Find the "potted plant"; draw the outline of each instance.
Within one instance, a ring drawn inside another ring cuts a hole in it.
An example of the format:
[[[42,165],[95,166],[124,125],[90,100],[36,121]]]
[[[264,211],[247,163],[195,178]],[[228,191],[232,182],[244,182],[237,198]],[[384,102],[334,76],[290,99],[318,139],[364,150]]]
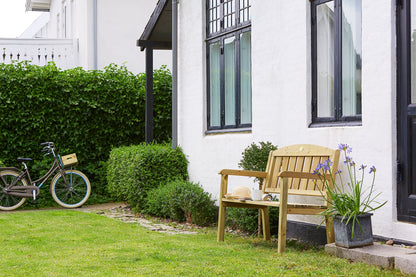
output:
[[[346,144],[340,144],[338,148],[343,153],[348,173],[347,185],[345,187],[340,175],[342,171],[331,172],[330,167],[332,163],[329,159],[318,165],[314,172],[322,182],[327,193],[322,193],[328,204],[328,208],[320,214],[326,218],[333,217],[334,225],[335,241],[336,245],[349,248],[373,244],[371,220],[372,212],[382,207],[387,201],[381,203],[376,200],[380,193],[374,195],[374,189],[376,168],[374,166],[370,167],[368,174],[372,175],[372,182],[370,187],[365,187],[364,184],[366,165],[362,165],[357,168],[356,163],[349,155],[353,150]]]

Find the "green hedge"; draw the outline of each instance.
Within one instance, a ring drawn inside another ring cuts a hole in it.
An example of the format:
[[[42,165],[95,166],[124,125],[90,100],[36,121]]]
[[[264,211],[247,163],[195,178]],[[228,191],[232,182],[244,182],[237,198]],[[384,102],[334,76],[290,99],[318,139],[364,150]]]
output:
[[[209,193],[204,191],[202,187],[198,184],[187,181],[176,180],[165,185],[152,190],[148,194],[146,208],[144,212],[148,214],[154,215],[159,217],[170,218],[181,222],[186,220],[187,223],[193,223],[202,226],[210,225],[215,222],[217,210]]]
[[[134,75],[125,68],[111,64],[103,70],[87,71],[80,68],[60,70],[52,63],[41,67],[25,62],[0,65],[0,160],[9,166],[20,166],[15,159],[19,156],[31,157],[38,160],[42,160],[39,143],[46,141],[54,141],[63,155],[76,152],[80,162],[78,168],[87,174],[91,181],[93,194],[105,194],[105,164],[112,148],[124,145],[137,144],[144,141],[145,123],[145,74]],[[168,141],[171,136],[171,73],[163,67],[154,71],[154,139],[159,142]]]
[[[187,168],[188,161],[180,148],[172,149],[170,145],[146,144],[142,144],[116,148],[111,151],[107,170],[108,190],[112,196],[122,201],[126,201],[137,211],[142,211],[145,207],[147,194],[150,190],[158,187],[172,180],[179,179],[184,180],[188,179]]]

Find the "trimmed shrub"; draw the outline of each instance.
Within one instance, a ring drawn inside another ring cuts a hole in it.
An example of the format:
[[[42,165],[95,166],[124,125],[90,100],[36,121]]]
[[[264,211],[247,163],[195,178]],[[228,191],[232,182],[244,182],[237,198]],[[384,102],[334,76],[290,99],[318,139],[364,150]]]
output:
[[[145,83],[146,77],[144,73],[135,75],[128,71],[126,67],[111,64],[103,70],[86,71],[81,68],[61,70],[51,63],[45,66],[38,66],[25,62],[9,64],[0,64],[0,108],[1,112],[0,131],[0,159],[8,166],[22,167],[16,161],[16,157],[30,157],[36,160],[42,160],[40,143],[46,141],[54,141],[63,156],[76,151],[79,162],[78,169],[84,172],[91,181],[92,191],[91,199],[96,198],[95,194],[106,195],[105,161],[107,161],[112,148],[144,141],[145,133]],[[154,139],[158,142],[168,141],[171,137],[171,72],[163,67],[154,71]],[[32,173],[33,178],[40,176],[35,168]],[[28,165],[32,168],[33,163]],[[47,194],[42,193],[41,197]]]
[[[257,209],[235,208],[227,208],[226,219],[226,225],[234,230],[242,230],[240,231],[248,232],[252,234],[257,233],[258,229],[258,215],[259,213]],[[279,208],[275,207],[269,207],[269,213],[270,229],[271,235],[278,235]]]
[[[204,191],[202,187],[198,184],[187,181],[175,180],[165,185],[150,191],[148,195],[146,208],[145,212],[156,216],[173,219],[181,222],[186,220],[187,223],[193,223],[202,226],[211,225],[215,220],[217,210],[212,199],[210,194]]]
[[[259,145],[253,143],[242,151],[242,158],[238,165],[245,170],[258,171],[265,171],[266,169],[268,159],[270,151],[278,149],[277,147],[270,142],[259,142]],[[257,178],[256,177],[257,181],[259,181]]]
[[[146,203],[146,207],[143,211],[144,213],[155,216],[165,218],[170,218],[170,196],[174,194],[174,186],[167,184],[159,187],[152,190],[148,192]]]
[[[158,144],[144,144],[135,145],[116,148],[111,151],[107,166],[107,179],[108,183],[107,187],[110,194],[117,199],[128,202],[136,211],[140,211],[145,208],[146,198],[148,191],[163,185],[172,180],[177,179],[186,180],[188,176],[187,173],[187,166],[188,162],[180,148],[172,149],[170,145],[166,144],[162,145]]]

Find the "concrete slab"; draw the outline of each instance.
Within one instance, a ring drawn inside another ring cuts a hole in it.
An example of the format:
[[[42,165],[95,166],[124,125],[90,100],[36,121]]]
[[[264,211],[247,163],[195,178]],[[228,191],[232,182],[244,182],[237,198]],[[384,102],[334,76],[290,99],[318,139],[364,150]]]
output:
[[[416,251],[412,251],[414,252],[404,255],[402,255],[395,257],[395,267],[396,269],[400,269],[402,273],[411,274],[416,274]]]
[[[364,247],[356,248],[346,248],[337,246],[334,244],[327,244],[325,247],[325,251],[340,258],[344,258],[359,262],[364,262],[368,264],[376,265],[385,268],[394,268],[394,256],[391,252],[385,251],[382,245],[373,245]]]
[[[400,269],[403,273],[410,274],[416,274],[416,251],[407,248],[384,245],[376,243],[373,245],[357,248],[351,248],[349,249],[337,246],[334,243],[325,245],[325,251],[330,254],[342,258],[350,259],[350,260],[358,262],[364,262],[368,264],[379,266],[379,267],[392,269],[393,268]]]

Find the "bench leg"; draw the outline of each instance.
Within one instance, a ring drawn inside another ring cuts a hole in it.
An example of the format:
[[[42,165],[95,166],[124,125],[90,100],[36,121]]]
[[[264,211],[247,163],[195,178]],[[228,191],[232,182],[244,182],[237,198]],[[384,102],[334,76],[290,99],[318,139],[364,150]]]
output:
[[[279,212],[279,219],[278,240],[278,253],[282,253],[285,252],[286,245],[286,241],[287,219],[287,212],[288,190],[288,179],[283,177],[283,181],[281,185],[280,201]]]
[[[270,232],[270,225],[269,216],[268,207],[264,207],[266,208],[261,209],[262,215],[262,224],[264,240],[269,240],[271,239]]]
[[[285,252],[286,244],[286,239],[287,219],[287,213],[281,208],[280,207],[279,216],[279,220],[278,239],[278,253],[282,253]]]
[[[220,202],[219,212],[218,225],[217,237],[217,241],[224,241],[224,235],[225,223],[225,219],[226,207]]]
[[[332,217],[328,217],[326,220],[326,227],[327,243],[331,243],[335,242],[334,232],[334,228],[333,219]]]

